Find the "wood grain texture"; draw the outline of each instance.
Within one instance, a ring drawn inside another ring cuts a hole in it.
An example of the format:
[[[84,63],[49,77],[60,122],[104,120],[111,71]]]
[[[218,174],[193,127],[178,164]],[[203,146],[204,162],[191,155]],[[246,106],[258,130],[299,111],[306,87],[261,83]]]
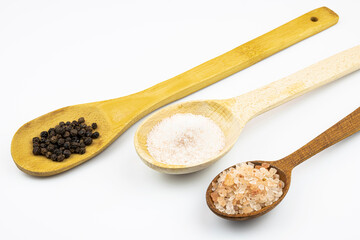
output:
[[[353,112],[334,125],[311,141],[293,153],[275,163],[280,167],[287,172],[291,171],[295,167],[306,160],[325,149],[350,136],[360,130],[360,107]]]
[[[227,104],[233,113],[246,121],[271,109],[293,99],[317,88],[331,82],[359,69],[360,69],[360,45],[358,45],[321,61],[310,66],[286,77],[258,89],[234,98],[227,100]]]
[[[274,203],[257,211],[247,214],[233,214],[233,215],[224,213],[217,210],[212,200],[210,195],[212,192],[212,184],[210,183],[206,192],[206,201],[209,208],[217,215],[228,220],[233,220],[238,221],[245,220],[261,216],[268,212],[278,205],[284,198],[288,192],[291,181],[291,173],[294,167],[318,153],[323,150],[352,135],[360,130],[360,107],[353,112],[338,122],[327,130],[305,145],[293,153],[277,161],[250,161],[257,165],[261,165],[261,163],[268,163],[273,167],[277,169],[281,179],[285,184],[283,191],[283,195]],[[214,182],[219,178],[220,174],[219,174],[211,181]]]
[[[218,160],[230,150],[237,140],[247,122],[254,117],[270,109],[286,102],[294,98],[339,78],[356,70],[360,69],[360,45],[330,57],[282,79],[269,84],[256,90],[244,94],[238,97],[222,100],[213,100],[193,101],[172,105],[157,112],[148,117],[139,127],[135,135],[135,147],[138,154],[145,164],[158,171],[173,174],[183,174],[198,171],[209,166]],[[151,156],[147,149],[147,135],[155,125],[165,118],[173,115],[177,113],[189,113],[206,116],[215,122],[225,134],[225,147],[218,155],[199,164],[189,165],[174,165],[164,164],[157,161]]]
[[[335,13],[326,7],[313,10],[273,30],[226,53],[177,76],[138,93],[116,99],[93,103],[83,104],[66,107],[46,114],[23,125],[14,135],[11,146],[11,153],[14,161],[18,168],[27,173],[36,176],[49,176],[66,171],[92,158],[101,152],[134,123],[147,114],[156,109],[168,103],[183,97],[222,79],[298,42],[319,32],[337,23],[338,17]],[[31,139],[42,131],[54,126],[60,121],[74,120],[83,116],[88,121],[98,123],[101,136],[89,147],[84,155],[74,155],[62,162],[53,162],[43,157],[33,156],[31,148]],[[319,21],[313,22],[310,17],[316,17]]]

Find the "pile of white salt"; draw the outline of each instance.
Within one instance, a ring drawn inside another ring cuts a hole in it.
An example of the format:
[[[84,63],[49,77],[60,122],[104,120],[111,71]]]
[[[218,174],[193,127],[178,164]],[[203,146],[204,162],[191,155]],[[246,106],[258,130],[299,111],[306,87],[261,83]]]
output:
[[[147,140],[147,147],[150,155],[160,162],[172,165],[189,165],[201,163],[218,155],[225,146],[225,138],[224,134],[218,125],[209,118],[203,116],[187,113],[185,114],[176,114],[170,117],[164,119],[156,125],[153,128],[148,135]]]

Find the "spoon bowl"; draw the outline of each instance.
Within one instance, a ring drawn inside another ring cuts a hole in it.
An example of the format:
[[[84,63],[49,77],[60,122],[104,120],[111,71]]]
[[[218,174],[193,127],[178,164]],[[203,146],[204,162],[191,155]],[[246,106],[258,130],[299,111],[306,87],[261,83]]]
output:
[[[353,112],[341,120],[298,150],[287,156],[277,161],[250,161],[256,165],[260,165],[263,163],[268,163],[272,167],[276,169],[280,178],[284,183],[283,193],[277,201],[270,205],[264,207],[257,211],[246,214],[229,214],[219,211],[216,207],[211,197],[213,191],[212,183],[217,181],[221,173],[216,176],[209,185],[206,192],[206,201],[209,208],[217,215],[228,220],[237,220],[235,221],[245,220],[261,216],[276,207],[285,197],[289,190],[291,179],[291,173],[293,168],[323,150],[344,139],[352,135],[360,130],[360,107]],[[237,166],[235,165],[229,168]]]
[[[145,164],[156,170],[170,174],[184,174],[198,171],[207,167],[227,153],[235,143],[244,125],[239,120],[232,112],[218,101],[208,100],[210,101],[191,101],[172,105],[156,112],[146,119],[142,125],[137,130],[135,136],[134,143],[138,154]],[[213,158],[203,162],[201,164],[185,165],[171,165],[160,162],[153,158],[149,152],[147,146],[147,137],[149,133],[153,128],[155,126],[165,118],[179,113],[181,114],[188,113],[196,115],[201,115],[209,118],[217,124],[225,135],[225,146],[219,154]]]
[[[240,135],[241,131],[247,122],[254,117],[294,98],[330,82],[335,80],[360,68],[360,45],[344,51],[319,62],[289,76],[274,82],[258,89],[237,97],[224,100],[213,100],[193,101],[171,105],[156,112],[143,121],[137,130],[134,139],[134,143],[136,151],[145,164],[158,171],[171,174],[184,174],[202,170],[218,160],[228,152],[235,143]],[[152,128],[164,119],[180,113],[190,113],[196,115],[201,115],[210,119],[218,125],[225,135],[225,146],[219,154],[209,159],[205,159],[203,162],[190,165],[175,165],[161,163],[151,156],[147,148],[147,137]]]
[[[277,169],[277,174],[279,174],[280,178],[285,184],[283,190],[282,188],[283,193],[279,199],[271,205],[263,207],[258,211],[254,211],[250,213],[244,214],[229,214],[219,211],[215,206],[210,194],[213,192],[212,187],[212,182],[216,182],[220,176],[221,172],[215,177],[209,185],[206,192],[206,201],[208,206],[212,212],[218,216],[228,220],[239,221],[246,220],[257,217],[263,215],[268,212],[274,208],[283,200],[287,193],[289,189],[291,180],[291,172],[287,172],[278,167],[277,166],[276,162],[270,161],[250,161],[255,165],[261,165],[262,163],[266,163],[270,164],[270,167]],[[223,170],[225,171],[236,166],[235,165]]]
[[[15,163],[19,169],[31,175],[40,176],[47,176],[56,174],[74,167],[95,156],[108,146],[116,136],[113,126],[110,121],[100,109],[94,105],[74,105],[76,106],[67,107],[48,113],[28,122],[18,129],[13,138],[11,146],[11,152]],[[40,135],[41,132],[55,126],[61,121],[71,121],[76,120],[80,117],[84,117],[87,123],[91,123],[95,122],[99,125],[98,130],[102,136],[95,140],[91,145],[86,148],[86,153],[82,155],[74,154],[69,158],[62,162],[54,162],[44,157],[32,155],[32,138]]]

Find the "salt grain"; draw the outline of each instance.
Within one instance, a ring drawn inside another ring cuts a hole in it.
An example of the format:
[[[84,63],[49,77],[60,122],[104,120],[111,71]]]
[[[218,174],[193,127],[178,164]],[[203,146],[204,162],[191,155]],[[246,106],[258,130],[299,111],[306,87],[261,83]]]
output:
[[[201,163],[218,155],[225,146],[225,138],[224,134],[217,124],[210,119],[201,115],[187,114],[176,114],[163,120],[153,127],[153,129],[149,132],[147,140],[147,147],[150,155],[160,162],[172,165],[189,165]]]

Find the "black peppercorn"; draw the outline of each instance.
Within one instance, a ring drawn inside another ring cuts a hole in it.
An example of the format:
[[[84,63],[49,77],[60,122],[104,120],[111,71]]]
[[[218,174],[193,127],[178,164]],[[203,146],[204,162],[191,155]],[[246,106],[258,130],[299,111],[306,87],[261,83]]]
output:
[[[42,131],[44,132],[41,132],[40,136],[43,138],[46,138],[48,136],[48,132],[46,131]]]
[[[78,135],[83,136],[85,135],[86,131],[87,130],[81,129],[78,133]]]
[[[98,132],[94,132],[91,136],[91,138],[96,139],[99,137],[99,133]]]
[[[33,150],[33,154],[36,155],[41,155],[41,148],[39,147],[34,147]]]
[[[78,120],[79,123],[84,123],[85,121],[84,117],[80,117]]]
[[[61,128],[58,124],[55,128],[55,132],[58,134],[60,134],[60,130]]]
[[[57,155],[56,154],[52,154],[51,156],[51,160],[56,161],[57,159]]]
[[[53,144],[49,144],[47,147],[47,149],[49,152],[53,152],[55,150],[55,146]]]
[[[64,152],[63,153],[65,158],[69,158],[71,154],[71,151],[69,150],[64,150]]]
[[[86,146],[91,145],[92,141],[93,140],[89,137],[86,137],[84,140],[84,142]]]
[[[70,150],[66,150],[68,149],[64,150],[63,155],[64,153],[65,158],[71,157],[70,156],[71,154]]]
[[[57,144],[60,146],[64,145],[65,141],[65,139],[64,138],[60,138],[59,140],[58,138]]]
[[[51,154],[51,152],[47,152],[45,156],[49,159],[51,159],[52,152]]]
[[[69,149],[71,145],[70,146],[70,141],[69,143],[68,141],[64,143],[64,147],[65,149]]]
[[[79,149],[79,154],[84,154],[86,151],[85,147]]]
[[[60,127],[58,131],[58,134],[63,135],[65,132],[66,131],[64,127]]]
[[[75,137],[76,135],[77,137],[78,131],[76,129],[72,129],[70,132],[71,136]]]
[[[58,162],[62,162],[65,158],[66,157],[62,154],[58,156],[57,155],[57,160]]]
[[[61,153],[60,149],[55,149],[54,152],[54,154],[58,155],[62,154]]]
[[[50,142],[54,144],[57,142],[58,138],[56,136],[52,136],[50,139]]]
[[[48,152],[46,148],[41,148],[41,155],[44,155]]]
[[[70,135],[71,135],[69,131],[65,131],[65,133],[63,135],[64,138],[70,137]]]

